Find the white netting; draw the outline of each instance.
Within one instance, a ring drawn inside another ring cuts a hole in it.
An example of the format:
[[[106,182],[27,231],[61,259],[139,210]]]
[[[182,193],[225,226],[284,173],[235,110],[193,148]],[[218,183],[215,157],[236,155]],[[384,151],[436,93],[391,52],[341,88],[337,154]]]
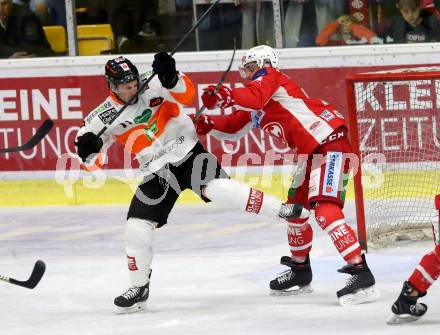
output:
[[[395,240],[419,238],[432,235],[430,231],[432,222],[438,224],[438,215],[434,205],[434,196],[440,193],[440,74],[423,68],[413,70],[409,69],[387,72],[371,74],[359,75],[359,81],[354,79],[355,104],[356,117],[359,134],[359,144],[362,162],[364,203],[368,243],[379,244],[388,244]]]

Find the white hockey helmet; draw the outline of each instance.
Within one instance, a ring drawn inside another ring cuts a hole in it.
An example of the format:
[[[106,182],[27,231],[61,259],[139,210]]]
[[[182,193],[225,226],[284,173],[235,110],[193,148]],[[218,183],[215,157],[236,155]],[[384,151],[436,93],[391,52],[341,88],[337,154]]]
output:
[[[274,68],[278,68],[279,57],[278,52],[269,46],[265,45],[259,45],[248,50],[245,56],[242,57],[242,62],[239,70],[242,75],[242,69],[245,69],[248,64],[255,62],[259,68],[263,67],[267,64]]]

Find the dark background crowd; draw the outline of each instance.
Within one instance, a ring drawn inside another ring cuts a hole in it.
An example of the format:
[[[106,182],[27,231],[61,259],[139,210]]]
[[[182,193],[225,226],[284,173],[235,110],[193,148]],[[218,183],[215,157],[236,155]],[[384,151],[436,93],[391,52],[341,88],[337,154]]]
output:
[[[303,47],[368,44],[434,42],[440,41],[440,13],[438,0],[281,0],[281,18],[283,38],[283,46],[288,48]],[[113,50],[106,50],[106,53],[127,53],[154,52],[160,49],[170,50],[191,27],[195,19],[201,16],[210,5],[210,0],[77,0],[75,13],[77,25],[109,24],[113,33],[114,43]],[[273,5],[271,1],[253,0],[232,0],[218,4],[183,47],[184,51],[232,49],[234,36],[239,42],[238,47],[246,49],[262,43],[275,47]],[[51,46],[51,41],[43,27],[56,26],[66,27],[66,9],[64,0],[0,0],[0,58],[17,58],[56,55]]]

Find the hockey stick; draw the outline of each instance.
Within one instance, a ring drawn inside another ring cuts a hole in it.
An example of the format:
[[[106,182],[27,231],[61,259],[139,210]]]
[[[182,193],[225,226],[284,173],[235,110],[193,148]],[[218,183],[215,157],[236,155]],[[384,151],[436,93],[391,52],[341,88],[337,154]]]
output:
[[[36,287],[40,281],[45,271],[46,267],[44,262],[40,260],[38,260],[35,264],[32,272],[28,280],[24,281],[20,281],[15,279],[0,275],[0,280],[3,281],[8,282],[15,285],[21,286],[27,288],[32,289]]]
[[[141,83],[137,91],[129,101],[125,103],[123,107],[115,114],[113,118],[109,121],[108,126],[104,126],[97,135],[99,138],[108,128],[122,113],[130,104],[134,102],[138,95],[148,86],[149,82],[153,79],[156,74],[153,72],[145,81]],[[211,5],[195,23],[192,27],[181,39],[174,48],[170,51],[170,56],[173,56],[178,49],[192,32],[196,29],[209,13],[210,13],[220,0],[215,0]]]
[[[236,39],[234,36],[233,45],[233,53],[229,64],[227,68],[220,79],[217,83],[212,94],[213,95],[217,93],[218,89],[223,83],[232,66],[235,55],[236,49]],[[206,109],[204,105],[202,105],[202,106],[196,113],[194,117],[194,121],[195,123],[198,119],[198,118],[203,112]]]
[[[0,149],[0,153],[6,153],[10,152],[23,151],[31,149],[39,143],[49,132],[53,126],[53,121],[49,119],[46,119],[37,131],[28,142],[22,145],[16,147],[4,148]]]

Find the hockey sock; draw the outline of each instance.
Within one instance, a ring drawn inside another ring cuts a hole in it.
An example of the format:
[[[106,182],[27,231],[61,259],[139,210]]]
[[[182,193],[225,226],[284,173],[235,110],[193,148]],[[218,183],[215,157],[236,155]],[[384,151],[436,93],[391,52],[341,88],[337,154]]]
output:
[[[420,262],[410,277],[409,281],[417,291],[421,293],[425,293],[429,288],[438,278],[440,274],[440,245],[437,245],[435,249],[431,252],[423,256]]]
[[[328,233],[337,249],[347,263],[352,264],[357,264],[362,262],[360,245],[354,232],[348,224],[346,223],[344,215],[339,205],[329,202],[318,202],[315,207],[315,218],[320,227]]]
[[[203,194],[218,206],[226,208],[230,208],[242,210],[252,213],[261,214],[270,217],[277,218],[282,204],[282,201],[272,196],[250,187],[235,180],[229,179],[214,179],[207,184]]]
[[[150,221],[134,218],[129,218],[126,224],[125,234],[126,244],[126,249],[129,273],[130,281],[131,285],[139,287],[143,286],[147,284],[150,271],[150,267],[153,256],[152,244],[153,240],[153,235],[156,224]]]
[[[293,261],[300,263],[304,262],[309,254],[312,247],[313,232],[312,228],[306,219],[296,219],[294,220],[289,220],[287,228],[287,232],[289,245]]]

